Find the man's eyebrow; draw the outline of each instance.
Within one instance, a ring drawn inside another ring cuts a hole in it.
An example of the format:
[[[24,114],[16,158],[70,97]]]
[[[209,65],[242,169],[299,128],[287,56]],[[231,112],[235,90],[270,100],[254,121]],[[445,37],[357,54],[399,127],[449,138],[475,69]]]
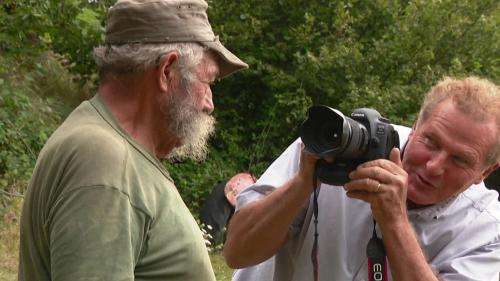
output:
[[[456,154],[461,157],[465,160],[470,163],[474,163],[475,159],[477,159],[476,154],[470,151],[464,151],[459,154]]]
[[[436,133],[431,131],[427,131],[429,132],[424,132],[424,136],[431,139],[432,141],[437,142],[440,138],[439,134]]]

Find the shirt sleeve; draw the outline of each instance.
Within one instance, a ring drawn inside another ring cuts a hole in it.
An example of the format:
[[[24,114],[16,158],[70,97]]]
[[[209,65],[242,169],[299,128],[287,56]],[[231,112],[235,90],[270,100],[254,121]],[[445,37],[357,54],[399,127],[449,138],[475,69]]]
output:
[[[440,272],[439,276],[442,280],[449,281],[496,281],[500,280],[500,241],[495,243],[486,245],[477,249],[462,257],[456,258],[440,266],[439,270]]]
[[[56,281],[103,280],[134,280],[134,269],[139,257],[146,230],[146,215],[132,206],[127,195],[114,188],[97,186],[79,188],[66,192],[57,203],[52,211],[53,216],[48,225],[48,229],[50,245],[51,272],[52,280]]]
[[[258,180],[256,183],[240,192],[237,197],[236,210],[237,211],[241,208],[249,203],[262,198],[288,181],[297,172],[300,159],[301,147],[302,142],[301,142],[300,138],[294,141],[268,168]]]

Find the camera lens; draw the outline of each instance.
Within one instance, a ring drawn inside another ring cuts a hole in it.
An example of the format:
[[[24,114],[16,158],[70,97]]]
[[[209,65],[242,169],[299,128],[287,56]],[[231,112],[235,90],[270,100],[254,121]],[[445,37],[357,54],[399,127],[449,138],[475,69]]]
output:
[[[375,159],[388,158],[390,151],[393,147],[399,147],[399,138],[397,133],[387,120],[380,115],[376,110],[368,108],[355,109],[350,118],[345,116],[338,110],[325,106],[314,106],[309,109],[308,117],[301,127],[300,134],[306,150],[320,157],[315,168],[315,176],[323,183],[334,185],[342,185],[350,181],[349,174],[360,164]],[[333,163],[326,160],[330,156],[334,157]]]
[[[358,122],[346,116],[346,120],[349,128],[349,132],[344,132],[349,134],[348,140],[345,146],[345,150],[341,152],[338,156],[343,158],[352,159],[357,158],[364,154],[367,149],[368,143],[368,132],[365,126]]]
[[[314,106],[310,108],[308,119],[302,124],[301,131],[301,137],[307,149],[311,152],[316,154],[321,157],[328,156],[334,156],[344,158],[354,158],[363,153],[366,149],[368,141],[368,133],[365,127],[361,124],[352,119],[345,116],[339,111],[325,106]]]
[[[336,149],[342,146],[343,124],[343,116],[337,114],[333,114],[329,116],[326,111],[321,113],[320,119],[326,122],[318,122],[318,127],[319,127],[317,132],[318,136],[318,143],[320,143],[323,150]]]
[[[341,140],[342,128],[336,128],[331,126],[331,124],[325,124],[321,130],[320,130],[323,134],[321,142],[323,142],[328,145],[334,148],[340,146],[341,144]]]

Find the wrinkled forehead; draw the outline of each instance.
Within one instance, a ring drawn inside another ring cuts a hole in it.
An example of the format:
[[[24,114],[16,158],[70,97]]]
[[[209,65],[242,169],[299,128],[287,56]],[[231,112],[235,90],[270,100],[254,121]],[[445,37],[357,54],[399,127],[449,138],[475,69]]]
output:
[[[479,118],[472,112],[467,112],[463,110],[453,102],[450,99],[437,105],[425,120],[420,120],[417,124],[417,130],[430,134],[441,139],[452,139],[449,145],[467,147],[472,149],[483,158],[490,162],[492,149],[494,150],[498,143],[499,131],[495,116],[488,116],[483,118]]]

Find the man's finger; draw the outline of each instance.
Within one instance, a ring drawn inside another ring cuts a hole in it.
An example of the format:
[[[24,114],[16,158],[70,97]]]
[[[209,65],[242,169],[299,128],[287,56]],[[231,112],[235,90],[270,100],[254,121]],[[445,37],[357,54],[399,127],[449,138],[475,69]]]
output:
[[[349,178],[352,180],[367,178],[370,178],[383,183],[389,183],[393,181],[394,174],[390,171],[378,166],[373,166],[375,167],[368,167],[358,168],[349,174]]]
[[[345,194],[350,198],[357,199],[364,201],[370,204],[373,197],[373,194],[368,193],[370,192],[363,191],[359,191],[359,190],[357,191],[349,191]]]
[[[401,167],[402,167],[402,163],[401,159],[400,150],[397,148],[393,148],[390,153],[390,155],[389,159],[398,166]]]
[[[385,169],[390,170],[394,169],[396,166],[396,164],[391,161],[387,159],[379,159],[370,161],[360,164],[357,168],[362,168],[377,167],[375,166],[381,167]]]
[[[378,186],[380,182],[376,180],[369,178],[365,178],[361,179],[353,180],[344,185],[345,190],[349,192],[352,191],[356,191],[373,192]]]

